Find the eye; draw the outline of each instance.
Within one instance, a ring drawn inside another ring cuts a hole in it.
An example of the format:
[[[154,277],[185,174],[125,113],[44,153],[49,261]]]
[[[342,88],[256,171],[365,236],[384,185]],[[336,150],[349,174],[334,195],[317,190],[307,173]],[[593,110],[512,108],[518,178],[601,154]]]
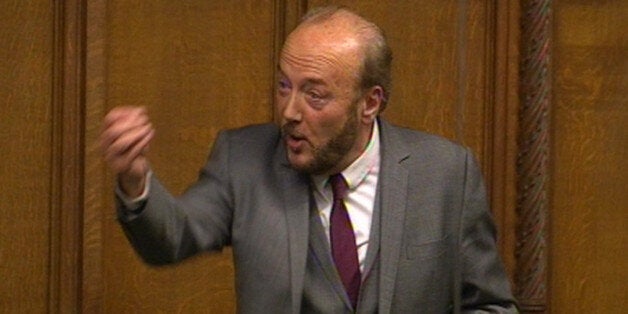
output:
[[[283,95],[287,94],[290,90],[292,87],[290,83],[287,79],[284,78],[279,80],[277,86],[278,92]]]
[[[322,99],[322,96],[316,92],[311,91],[307,93],[308,97],[312,100],[317,101]]]
[[[322,108],[328,101],[328,96],[316,90],[310,90],[305,93],[305,96],[307,103],[316,108]]]

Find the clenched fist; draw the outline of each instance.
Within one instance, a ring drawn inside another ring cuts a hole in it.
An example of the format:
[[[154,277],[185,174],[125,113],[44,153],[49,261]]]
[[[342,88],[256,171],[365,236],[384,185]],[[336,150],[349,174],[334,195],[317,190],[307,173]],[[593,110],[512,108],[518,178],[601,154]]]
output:
[[[111,110],[104,119],[103,128],[100,140],[100,144],[105,161],[117,177],[121,188],[129,197],[135,197],[140,195],[144,189],[146,173],[148,172],[149,167],[147,159],[145,155],[149,144],[154,135],[154,130],[150,122],[145,107],[118,107]]]

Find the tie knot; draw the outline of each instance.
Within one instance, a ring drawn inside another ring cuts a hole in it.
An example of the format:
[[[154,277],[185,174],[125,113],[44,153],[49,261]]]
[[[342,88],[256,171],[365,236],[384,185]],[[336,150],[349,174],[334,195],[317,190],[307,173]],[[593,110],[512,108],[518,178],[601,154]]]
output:
[[[334,199],[343,199],[346,195],[348,188],[348,186],[345,179],[342,175],[342,174],[339,173],[334,175],[330,176],[329,182],[330,182],[333,194]]]

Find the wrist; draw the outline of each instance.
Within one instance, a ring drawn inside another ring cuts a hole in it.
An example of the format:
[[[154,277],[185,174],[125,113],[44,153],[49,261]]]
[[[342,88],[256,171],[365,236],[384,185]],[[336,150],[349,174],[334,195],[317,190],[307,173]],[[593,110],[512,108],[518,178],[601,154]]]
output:
[[[139,177],[133,176],[124,175],[120,174],[118,177],[119,186],[122,192],[126,195],[131,198],[135,198],[140,196],[143,192],[145,187],[146,181],[146,176],[145,174]]]

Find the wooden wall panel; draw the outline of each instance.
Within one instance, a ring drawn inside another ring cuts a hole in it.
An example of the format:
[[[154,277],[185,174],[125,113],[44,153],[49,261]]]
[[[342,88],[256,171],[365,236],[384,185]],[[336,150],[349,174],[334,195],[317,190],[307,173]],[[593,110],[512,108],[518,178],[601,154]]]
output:
[[[53,11],[48,3],[41,1],[14,1],[2,1],[0,8],[0,109],[0,149],[2,156],[0,171],[0,261],[0,311],[19,313],[46,312],[48,306],[51,254],[51,220],[52,197],[51,176],[53,166],[51,162],[52,142],[52,83]]]
[[[521,7],[518,0],[505,0],[492,2],[495,6],[493,13],[494,22],[489,24],[486,43],[489,55],[493,55],[492,60],[486,62],[488,66],[493,67],[493,71],[487,73],[487,82],[488,86],[486,99],[491,105],[486,113],[488,117],[485,121],[488,125],[487,138],[483,163],[490,195],[490,201],[499,231],[498,236],[499,246],[506,269],[511,279],[514,279],[516,270],[516,231],[517,217],[516,213],[517,187],[516,161],[519,153],[517,149],[517,139],[519,128],[519,79],[521,70],[519,66],[520,54],[520,29]],[[486,18],[490,19],[491,15]]]
[[[519,95],[520,101],[518,143],[516,167],[517,171],[517,226],[516,231],[517,241],[515,253],[517,260],[514,292],[523,313],[546,313],[548,306],[548,245],[549,180],[550,138],[550,111],[552,102],[551,93],[551,45],[552,41],[551,30],[552,13],[551,0],[521,2],[520,62]]]
[[[276,20],[275,5],[270,1],[137,1],[111,1],[107,2],[106,39],[106,108],[127,105],[147,106],[157,132],[149,156],[156,174],[173,193],[177,194],[194,181],[219,130],[271,120],[274,61],[273,55]],[[222,254],[197,257],[176,266],[156,268],[143,264],[132,250],[115,220],[111,193],[104,209],[102,232],[103,301],[105,312],[234,312],[233,268],[229,249]],[[111,177],[106,185],[112,192]]]
[[[609,1],[582,1],[555,1],[554,93],[552,163],[551,247],[551,301],[552,313],[623,313],[628,306],[626,295],[628,288],[628,251],[626,247],[628,231],[628,171],[627,167],[628,153],[628,2],[619,0]]]
[[[85,101],[84,120],[85,124],[84,139],[85,143],[84,162],[84,175],[82,223],[82,242],[81,289],[80,293],[81,303],[77,308],[83,313],[104,313],[104,298],[103,247],[107,240],[103,238],[103,227],[106,219],[111,219],[111,183],[113,179],[107,176],[98,141],[101,131],[101,125],[106,109],[106,60],[105,56],[106,38],[106,32],[107,0],[92,0],[86,3],[85,12],[85,53],[84,58],[85,66],[84,70],[85,78]]]

